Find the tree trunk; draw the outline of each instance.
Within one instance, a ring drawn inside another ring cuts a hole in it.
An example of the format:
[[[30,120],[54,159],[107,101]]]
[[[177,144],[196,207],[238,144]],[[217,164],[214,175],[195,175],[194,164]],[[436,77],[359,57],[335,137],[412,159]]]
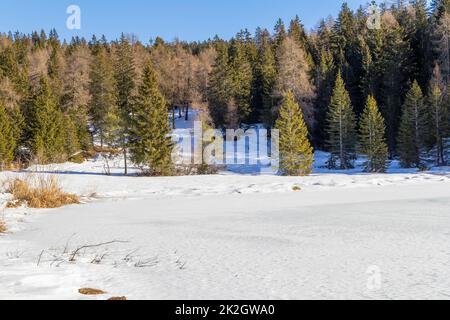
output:
[[[176,129],[175,120],[175,107],[176,106],[172,105],[172,126],[174,131]]]
[[[125,176],[128,175],[127,157],[127,150],[126,146],[123,150],[124,158],[124,174]]]
[[[103,148],[103,139],[104,141],[103,136],[103,131],[104,130],[100,129],[100,145],[102,150]]]

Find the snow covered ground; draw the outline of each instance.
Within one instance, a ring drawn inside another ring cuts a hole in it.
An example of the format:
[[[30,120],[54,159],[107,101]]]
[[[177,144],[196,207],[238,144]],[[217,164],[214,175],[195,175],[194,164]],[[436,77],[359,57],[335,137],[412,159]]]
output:
[[[103,299],[113,296],[126,296],[130,299],[429,299],[437,298],[450,299],[450,169],[443,168],[424,173],[411,172],[369,175],[356,172],[348,173],[328,172],[319,165],[325,155],[318,153],[316,173],[308,177],[255,176],[224,172],[217,175],[164,178],[125,177],[120,175],[120,163],[116,163],[113,177],[103,176],[103,161],[42,167],[39,174],[57,174],[65,189],[84,196],[84,204],[52,210],[8,209],[1,213],[8,225],[9,233],[0,236],[0,299],[93,299],[79,294],[78,289],[89,286],[109,292],[94,299]],[[71,254],[79,247],[113,242],[114,243],[81,250],[72,260]],[[0,173],[0,180],[25,173]],[[5,202],[9,195],[3,194],[0,198]],[[394,163],[391,172],[398,172]]]

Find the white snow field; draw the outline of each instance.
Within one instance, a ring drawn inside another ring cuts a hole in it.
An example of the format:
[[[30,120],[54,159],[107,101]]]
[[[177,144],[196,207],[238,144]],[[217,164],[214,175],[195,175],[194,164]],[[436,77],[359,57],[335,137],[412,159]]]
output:
[[[425,173],[410,172],[385,174],[335,173],[319,169],[313,176],[297,178],[244,175],[226,172],[217,175],[164,178],[123,177],[116,168],[114,176],[102,176],[102,161],[91,161],[83,164],[66,164],[41,168],[39,174],[57,174],[65,190],[83,195],[84,204],[51,210],[9,209],[0,213],[7,223],[8,233],[0,236],[0,299],[106,299],[113,296],[125,296],[129,299],[450,299],[450,171],[448,167]],[[78,289],[86,287],[100,289],[108,293],[94,297],[80,296]],[[25,173],[0,173],[0,180]],[[96,245],[110,242],[114,243],[82,249],[74,255],[74,251],[83,246]],[[0,198],[4,203],[10,196],[4,193]],[[318,153],[317,164],[324,157]],[[301,191],[293,191],[294,186],[300,187]]]

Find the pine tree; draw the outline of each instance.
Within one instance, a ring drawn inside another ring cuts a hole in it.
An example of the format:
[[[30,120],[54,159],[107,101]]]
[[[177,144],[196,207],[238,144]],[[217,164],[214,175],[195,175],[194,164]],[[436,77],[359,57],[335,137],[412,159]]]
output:
[[[298,15],[296,15],[296,17],[292,20],[291,20],[288,32],[288,35],[302,47],[302,49],[306,50],[308,46],[307,41],[308,43],[308,38],[305,31],[304,27]]]
[[[274,41],[276,49],[283,41],[284,41],[287,36],[286,28],[284,23],[282,19],[280,18],[279,18],[276,23],[275,27],[274,28]]]
[[[7,76],[0,82],[0,103],[2,103],[5,109],[10,121],[11,128],[13,132],[14,139],[16,142],[16,148],[19,147],[23,139],[23,133],[25,125],[25,119],[21,109],[21,102],[22,98],[13,84]]]
[[[424,88],[427,84],[429,73],[427,61],[428,60],[427,53],[429,42],[429,29],[427,9],[427,0],[415,0],[412,4],[414,11],[414,28],[411,43],[413,63],[411,64],[416,68],[413,71],[414,78],[418,79],[419,84]]]
[[[78,129],[76,124],[73,120],[73,118],[66,114],[62,117],[64,136],[64,141],[65,151],[69,158],[75,157],[81,150],[81,146],[78,135]]]
[[[403,167],[417,167],[421,165],[421,152],[424,145],[424,140],[426,129],[426,111],[422,91],[417,81],[415,81],[406,96],[405,102],[402,108],[402,115],[399,129],[398,144],[398,153]]]
[[[169,118],[165,99],[158,90],[157,79],[150,60],[144,69],[142,82],[139,88],[134,107],[130,138],[130,148],[131,158],[133,162],[147,171],[151,175],[158,176],[171,175],[173,169],[171,160],[172,148],[172,144],[170,136]]]
[[[100,48],[92,63],[90,75],[90,93],[92,97],[90,102],[89,111],[91,121],[94,129],[94,133],[99,135],[101,147],[106,142],[110,144],[117,144],[117,138],[115,134],[118,130],[119,118],[115,89],[115,83],[113,69],[104,49]]]
[[[239,119],[239,124],[247,120],[251,112],[252,77],[252,68],[245,51],[245,46],[241,41],[233,40],[230,49],[230,69],[231,73],[232,95],[236,103],[238,119]]]
[[[14,157],[14,151],[16,143],[10,121],[4,106],[0,100],[0,171],[2,170],[12,162]]]
[[[50,85],[53,92],[57,101],[60,102],[63,95],[63,83],[62,85],[63,80],[61,79],[63,75],[63,67],[62,65],[64,61],[59,48],[54,48],[50,55],[47,68],[48,70],[47,72],[49,80]]]
[[[226,44],[222,43],[218,43],[216,48],[217,52],[217,56],[210,76],[210,80],[208,86],[208,99],[209,111],[216,127],[221,127],[225,124],[228,105],[228,103],[231,97],[231,83],[230,68],[228,62],[228,49]]]
[[[409,89],[408,78],[408,57],[411,56],[409,44],[405,39],[404,31],[392,15],[390,13],[385,17],[391,21],[382,27],[386,35],[383,47],[383,52],[380,65],[382,69],[380,71],[382,75],[381,89],[380,110],[386,122],[387,132],[387,142],[389,147],[391,159],[394,156],[396,148],[396,140],[398,133],[398,125],[401,114],[402,101],[406,91]]]
[[[316,79],[317,95],[315,102],[314,114],[316,126],[314,131],[315,143],[317,146],[324,147],[326,136],[326,119],[327,111],[330,101],[332,95],[335,78],[335,69],[334,60],[331,52],[322,48],[320,55],[320,61],[317,65]]]
[[[366,172],[384,172],[386,168],[386,164],[388,155],[388,148],[385,139],[385,125],[384,120],[378,108],[376,100],[373,96],[369,96],[367,100],[366,106],[360,121],[360,136],[359,140],[361,153],[367,155],[368,160],[365,166]]]
[[[445,84],[448,85],[450,84],[450,11],[445,10],[440,18],[441,19],[435,19],[435,22],[433,26],[432,38],[432,42],[431,44],[434,55],[442,73]]]
[[[210,174],[216,173],[218,170],[216,165],[212,164],[213,161],[222,161],[223,155],[216,154],[213,159],[212,159],[210,154],[206,154],[206,149],[212,144],[223,144],[223,140],[219,137],[215,136],[208,136],[206,133],[211,130],[213,130],[212,122],[209,115],[207,111],[201,110],[200,109],[197,121],[199,121],[202,125],[203,136],[201,138],[197,143],[200,144],[199,148],[201,151],[201,164],[197,165],[197,174],[201,175]]]
[[[288,91],[285,95],[284,100],[279,112],[279,116],[274,127],[280,131],[280,145],[279,149],[280,157],[280,168],[282,173],[289,176],[307,175],[311,173],[314,155],[311,145],[308,139],[308,130],[303,117],[302,111],[296,102],[292,91]]]
[[[438,65],[436,65],[433,73],[433,77],[430,83],[430,90],[427,99],[427,106],[430,117],[429,129],[430,135],[430,142],[435,145],[436,151],[436,165],[441,166],[448,164],[445,157],[446,153],[446,146],[445,139],[449,133],[450,125],[449,120],[448,103],[446,103],[442,90],[443,83],[440,74]]]
[[[359,39],[357,32],[357,18],[346,2],[344,2],[333,27],[332,39],[332,43],[335,54],[334,58],[337,68],[341,70],[342,75],[351,99],[354,108],[359,114],[363,107],[364,103],[360,88],[361,86],[360,80],[361,66],[360,50],[358,41]]]
[[[328,120],[328,142],[327,142],[331,156],[329,162],[330,168],[337,168],[336,160],[339,160],[339,169],[348,169],[353,167],[352,161],[355,159],[356,137],[356,132],[355,128],[356,118],[352,108],[349,94],[345,87],[345,85],[340,72],[338,72],[327,118]]]
[[[259,120],[268,125],[272,124],[273,122],[271,115],[272,110],[274,106],[273,97],[273,91],[275,83],[277,70],[276,69],[275,54],[272,46],[270,42],[270,36],[267,31],[261,36],[261,41],[258,52],[258,59],[255,74],[255,87],[256,85],[255,104],[258,107],[257,114],[254,118]]]
[[[128,39],[122,34],[117,50],[117,57],[115,67],[116,89],[118,110],[119,108],[120,130],[119,134],[121,142],[120,142],[123,152],[125,165],[124,174],[128,175],[128,147],[130,131],[131,119],[133,112],[133,95],[135,87],[136,72],[133,54],[133,49]]]
[[[61,112],[57,106],[47,78],[43,75],[40,80],[40,88],[34,96],[32,100],[31,120],[29,123],[31,136],[30,147],[39,162],[46,163],[65,160],[65,149],[64,145],[65,139],[62,116]]]

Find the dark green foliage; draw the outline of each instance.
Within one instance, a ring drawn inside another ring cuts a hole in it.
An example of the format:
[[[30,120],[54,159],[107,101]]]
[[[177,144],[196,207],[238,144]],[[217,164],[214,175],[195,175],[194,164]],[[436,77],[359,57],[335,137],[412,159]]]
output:
[[[28,125],[31,134],[31,138],[29,142],[30,147],[35,157],[40,163],[44,163],[64,161],[67,156],[65,148],[65,132],[63,124],[63,116],[61,112],[58,108],[48,81],[45,76],[41,76],[40,86],[37,92],[32,99],[31,112],[31,120]]]
[[[320,53],[320,62],[317,68],[316,82],[317,92],[317,98],[315,104],[315,116],[316,124],[314,134],[316,146],[324,147],[326,140],[326,131],[327,123],[326,116],[332,93],[335,79],[335,68],[333,56],[329,50],[322,49]]]
[[[254,103],[256,107],[254,118],[258,121],[268,124],[273,122],[270,116],[274,105],[273,93],[277,72],[276,67],[275,54],[270,40],[270,36],[266,30],[261,36],[259,41],[258,58],[255,68],[254,91],[255,92],[254,97],[255,101]]]
[[[105,143],[112,145],[117,144],[117,138],[115,134],[118,130],[119,120],[119,115],[115,90],[115,80],[112,65],[105,49],[100,48],[93,59],[90,76],[90,90],[91,98],[89,108],[89,113],[95,135],[96,133],[99,137],[102,148]]]
[[[252,67],[245,50],[246,48],[244,42],[237,40],[233,40],[230,49],[230,60],[231,92],[232,98],[235,100],[237,116],[239,120],[239,124],[247,120],[251,112],[251,104],[252,82],[253,82],[252,75]]]
[[[328,140],[327,142],[331,157],[329,161],[329,167],[332,168],[349,169],[353,167],[353,160],[355,159],[356,139],[356,118],[352,108],[349,94],[345,87],[345,85],[340,73],[339,71],[336,81],[327,117],[328,123]]]
[[[2,170],[12,162],[14,157],[14,152],[16,144],[14,137],[13,131],[10,122],[10,120],[3,105],[0,100],[0,171]]]
[[[419,167],[421,164],[421,153],[425,144],[424,138],[425,140],[427,130],[426,127],[426,112],[422,90],[415,80],[410,90],[406,96],[405,102],[402,108],[402,114],[399,131],[398,140],[398,153],[403,167]]]
[[[143,168],[145,172],[151,175],[170,175],[174,172],[171,160],[172,147],[172,143],[169,136],[170,132],[169,121],[165,99],[160,93],[158,89],[156,76],[150,60],[144,70],[142,82],[139,88],[134,107],[134,111],[131,120],[130,140],[129,144],[130,148],[131,158],[134,163]]]
[[[449,100],[445,98],[442,90],[443,84],[438,65],[434,70],[433,77],[430,83],[429,93],[426,101],[428,118],[429,122],[427,128],[429,130],[427,133],[428,140],[426,142],[429,149],[435,146],[436,164],[439,166],[446,165],[447,163],[446,155],[448,147],[446,140],[450,135],[450,127]]]
[[[210,77],[208,88],[208,96],[209,110],[212,118],[216,126],[220,127],[226,124],[227,108],[231,95],[231,79],[228,60],[228,49],[226,44],[220,43],[216,47],[217,55]]]
[[[125,163],[124,174],[128,174],[127,152],[129,141],[131,121],[133,112],[133,94],[135,87],[136,73],[132,47],[128,39],[122,34],[120,41],[117,48],[117,59],[115,65],[115,76],[116,86],[117,102],[119,114],[119,130],[118,134],[120,141],[121,148],[122,146]]]
[[[396,140],[399,121],[401,114],[401,109],[403,97],[408,89],[407,82],[409,79],[404,77],[408,74],[408,57],[410,56],[409,45],[404,39],[403,30],[395,21],[393,26],[388,26],[384,29],[386,33],[380,67],[382,75],[381,81],[380,100],[380,109],[382,114],[385,119],[387,128],[387,140],[391,156],[395,155],[396,145]]]

